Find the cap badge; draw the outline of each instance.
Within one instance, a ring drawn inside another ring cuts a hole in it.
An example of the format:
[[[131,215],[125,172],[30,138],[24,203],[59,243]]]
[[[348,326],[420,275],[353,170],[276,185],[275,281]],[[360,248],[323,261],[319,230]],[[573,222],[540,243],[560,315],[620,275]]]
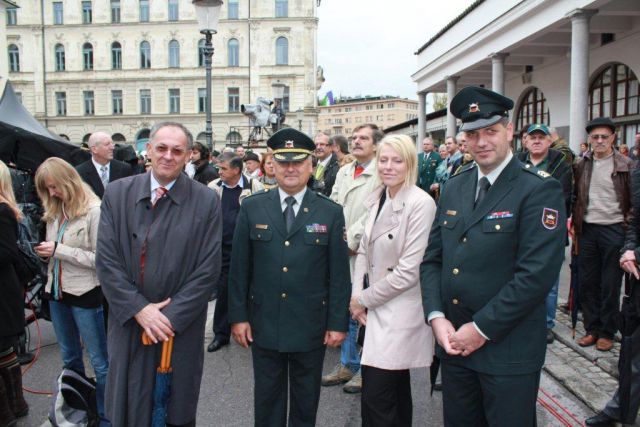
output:
[[[475,113],[480,111],[480,109],[478,103],[472,103],[470,104],[469,105],[469,113]]]
[[[285,141],[285,148],[294,148],[294,141],[292,140],[289,140]]]

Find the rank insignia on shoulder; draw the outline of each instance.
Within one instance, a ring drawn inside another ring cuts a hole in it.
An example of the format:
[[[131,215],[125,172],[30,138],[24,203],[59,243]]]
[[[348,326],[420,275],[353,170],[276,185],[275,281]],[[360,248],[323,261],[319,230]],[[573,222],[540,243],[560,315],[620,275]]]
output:
[[[551,176],[550,174],[544,171],[540,170],[539,171],[538,169],[537,174],[540,176],[544,178],[547,178]]]
[[[553,230],[557,228],[558,222],[558,211],[550,208],[545,207],[543,210],[541,221],[542,219],[542,224],[546,229]]]
[[[255,224],[255,228],[258,229],[267,230],[269,226],[267,225],[269,224]]]
[[[447,210],[446,213],[446,215],[453,216],[457,215],[457,211],[453,210]]]
[[[489,214],[486,218],[488,220],[500,219],[507,218],[511,218],[515,215],[509,211],[503,211],[499,212],[493,212]]]
[[[306,232],[309,233],[328,233],[328,229],[326,225],[322,224],[311,224],[306,226]]]

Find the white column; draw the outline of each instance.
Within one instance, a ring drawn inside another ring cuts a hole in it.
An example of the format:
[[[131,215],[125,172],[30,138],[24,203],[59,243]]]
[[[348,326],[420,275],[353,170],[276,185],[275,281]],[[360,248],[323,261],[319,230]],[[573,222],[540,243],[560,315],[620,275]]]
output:
[[[589,69],[589,25],[590,17],[594,15],[597,11],[589,10],[577,9],[566,15],[571,19],[571,54],[570,87],[570,124],[569,141],[571,149],[577,153],[581,142],[585,137],[585,127],[587,123],[588,115]]]
[[[505,79],[504,74],[504,67],[505,59],[508,55],[508,53],[495,53],[490,56],[492,65],[492,90],[497,93],[504,95],[504,85]]]
[[[416,146],[419,153],[423,141],[426,135],[426,101],[427,91],[423,92],[418,92],[418,126],[417,133]]]
[[[459,78],[459,76],[446,76],[447,96],[447,131],[445,137],[452,136],[456,136],[456,120],[455,116],[451,112],[449,106],[452,100],[457,92],[457,81]]]

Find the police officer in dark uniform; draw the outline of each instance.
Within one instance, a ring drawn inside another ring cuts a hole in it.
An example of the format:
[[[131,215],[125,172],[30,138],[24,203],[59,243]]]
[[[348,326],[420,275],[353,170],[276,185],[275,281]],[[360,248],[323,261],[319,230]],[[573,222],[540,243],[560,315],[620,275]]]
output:
[[[229,315],[233,338],[244,347],[251,345],[254,371],[255,426],[287,426],[287,394],[290,389],[288,426],[314,426],[319,402],[322,368],[326,345],[337,347],[345,339],[348,323],[348,307],[351,291],[347,244],[344,240],[344,219],[341,206],[307,188],[306,184],[312,172],[311,154],[316,147],[311,139],[295,129],[285,128],[273,134],[266,143],[273,151],[278,188],[258,193],[246,198],[241,206],[234,237],[229,280]]]
[[[563,259],[566,229],[563,194],[560,184],[545,172],[527,168],[510,153],[514,127],[508,120],[508,112],[514,105],[510,99],[484,88],[466,87],[453,98],[450,105],[452,113],[462,121],[461,131],[466,133],[469,148],[477,164],[450,178],[442,194],[421,269],[421,281],[424,311],[439,345],[435,351],[441,359],[444,415],[445,426],[489,425],[494,426],[534,426],[536,422],[536,398],[546,347],[545,298],[557,278]]]

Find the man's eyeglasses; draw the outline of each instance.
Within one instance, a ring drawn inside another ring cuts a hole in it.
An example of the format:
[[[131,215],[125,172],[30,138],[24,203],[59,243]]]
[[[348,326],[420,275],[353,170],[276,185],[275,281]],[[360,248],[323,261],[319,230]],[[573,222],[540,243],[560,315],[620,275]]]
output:
[[[602,134],[592,134],[594,135],[589,135],[589,138],[596,141],[599,140],[606,140],[610,138],[613,134],[606,135]]]

